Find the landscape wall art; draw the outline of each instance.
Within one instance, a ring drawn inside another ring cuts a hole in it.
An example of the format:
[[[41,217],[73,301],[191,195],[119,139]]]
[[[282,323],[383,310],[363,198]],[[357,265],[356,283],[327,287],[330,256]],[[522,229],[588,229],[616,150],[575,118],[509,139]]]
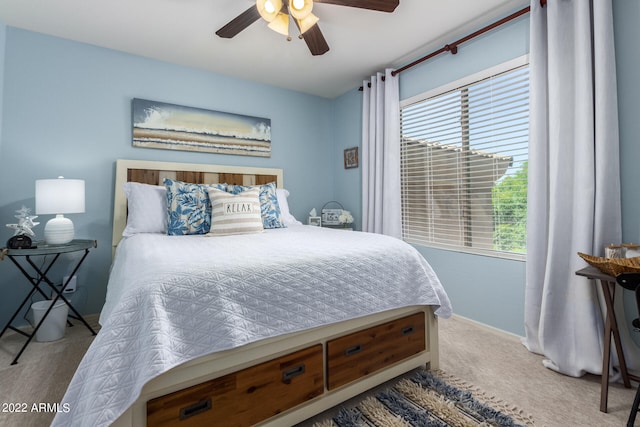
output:
[[[132,105],[133,125],[133,146],[140,147],[255,156],[271,157],[271,120],[268,119],[215,111],[140,99],[133,99]]]

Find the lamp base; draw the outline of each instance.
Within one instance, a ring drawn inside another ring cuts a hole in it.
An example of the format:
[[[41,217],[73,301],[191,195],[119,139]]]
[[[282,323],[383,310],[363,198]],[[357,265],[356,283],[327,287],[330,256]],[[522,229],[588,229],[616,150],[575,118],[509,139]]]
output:
[[[45,242],[50,245],[65,244],[71,242],[74,237],[74,227],[72,222],[69,218],[65,218],[62,214],[58,214],[55,218],[50,219],[45,226],[44,232]]]

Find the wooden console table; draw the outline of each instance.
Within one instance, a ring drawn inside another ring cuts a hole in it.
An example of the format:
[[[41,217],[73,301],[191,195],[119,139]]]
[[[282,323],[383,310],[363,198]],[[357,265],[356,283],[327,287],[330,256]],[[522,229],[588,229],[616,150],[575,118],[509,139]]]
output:
[[[611,337],[613,337],[615,349],[618,357],[622,379],[625,387],[631,388],[630,380],[640,381],[640,377],[628,373],[625,358],[623,351],[617,322],[614,307],[614,302],[616,282],[616,278],[601,272],[595,267],[589,266],[575,272],[576,275],[582,276],[600,282],[604,295],[606,307],[604,334],[604,342],[601,383],[601,388],[600,411],[607,413],[609,377],[609,371],[611,360]]]

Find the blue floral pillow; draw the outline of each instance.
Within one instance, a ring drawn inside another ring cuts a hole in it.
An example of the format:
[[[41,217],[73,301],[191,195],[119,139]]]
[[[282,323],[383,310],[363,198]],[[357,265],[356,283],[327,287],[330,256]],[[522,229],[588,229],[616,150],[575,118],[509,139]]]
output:
[[[165,178],[163,182],[167,190],[167,204],[168,224],[167,231],[168,235],[206,234],[210,231],[211,217],[211,205],[207,189],[210,188],[216,188],[225,191],[227,186],[226,184],[192,184]]]
[[[264,229],[284,228],[286,227],[283,221],[276,194],[276,183],[273,182],[268,184],[257,186],[228,185],[226,191],[232,194],[238,194],[246,190],[254,188],[259,188],[259,196],[261,207],[261,215]]]

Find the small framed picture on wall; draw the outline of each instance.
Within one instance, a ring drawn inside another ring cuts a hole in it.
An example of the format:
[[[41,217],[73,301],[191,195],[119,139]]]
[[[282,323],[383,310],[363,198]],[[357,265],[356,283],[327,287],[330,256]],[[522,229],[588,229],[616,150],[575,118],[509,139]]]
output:
[[[359,164],[358,155],[358,147],[351,147],[353,148],[348,148],[344,150],[344,168],[347,169],[354,168],[358,168]]]

